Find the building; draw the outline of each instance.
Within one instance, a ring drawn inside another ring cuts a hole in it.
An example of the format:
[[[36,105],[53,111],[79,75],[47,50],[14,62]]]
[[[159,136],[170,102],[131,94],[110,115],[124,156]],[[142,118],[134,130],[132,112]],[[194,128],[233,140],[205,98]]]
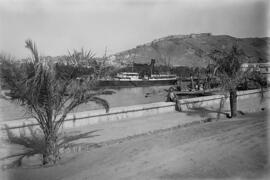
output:
[[[267,81],[269,84],[270,80],[270,62],[266,62],[268,63],[244,63],[241,65],[241,69],[244,71],[249,70],[247,69],[252,69],[254,71],[258,71],[262,74],[263,74],[267,76]]]

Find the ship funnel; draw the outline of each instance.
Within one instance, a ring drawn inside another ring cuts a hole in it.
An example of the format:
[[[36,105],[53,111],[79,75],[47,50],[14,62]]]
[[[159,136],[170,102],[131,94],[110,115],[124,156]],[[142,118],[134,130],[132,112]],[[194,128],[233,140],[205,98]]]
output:
[[[150,73],[153,74],[154,73],[154,69],[155,59],[151,59],[150,69]]]

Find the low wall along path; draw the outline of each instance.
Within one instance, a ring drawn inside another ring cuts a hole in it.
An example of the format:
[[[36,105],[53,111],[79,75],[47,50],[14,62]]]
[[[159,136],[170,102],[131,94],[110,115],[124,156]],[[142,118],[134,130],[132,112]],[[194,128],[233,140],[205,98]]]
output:
[[[162,102],[147,104],[137,105],[122,107],[115,107],[110,109],[109,113],[106,113],[105,110],[97,110],[81,112],[73,113],[69,114],[63,124],[63,128],[66,129],[89,125],[105,122],[115,121],[120,120],[128,120],[132,118],[154,115],[164,113],[173,112],[179,109],[184,112],[189,111],[198,108],[206,108],[216,110],[219,108],[221,100],[224,99],[224,109],[228,111],[229,109],[229,98],[225,99],[223,95],[215,95],[209,96],[200,97],[178,100],[177,105],[173,102]],[[245,101],[245,99],[256,98],[256,102],[251,106],[247,104],[245,108],[241,106],[241,110],[248,112],[257,111],[263,106],[267,108],[267,99],[262,106],[260,99],[261,95],[261,90],[255,89],[257,90],[240,91],[237,93],[238,97],[238,101]],[[18,130],[27,126],[38,126],[35,119],[30,118],[28,119],[24,119],[4,121],[0,122],[0,126],[3,128],[6,123],[10,129],[14,130]],[[269,88],[264,93],[265,99],[269,98]]]

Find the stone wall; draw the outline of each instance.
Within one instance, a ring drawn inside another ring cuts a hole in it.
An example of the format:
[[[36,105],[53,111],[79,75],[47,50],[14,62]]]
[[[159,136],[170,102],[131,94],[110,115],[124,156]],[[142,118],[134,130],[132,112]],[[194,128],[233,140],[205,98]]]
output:
[[[171,102],[160,102],[156,103],[146,104],[121,107],[117,107],[111,108],[107,114],[104,109],[98,110],[89,111],[73,113],[68,114],[66,120],[64,121],[63,128],[71,128],[88,125],[105,122],[112,121],[121,120],[125,119],[126,120],[133,118],[158,114],[162,113],[171,112],[175,111],[175,103]],[[38,126],[35,119],[30,118],[28,119],[23,119],[4,121],[0,121],[0,125],[3,129],[6,123],[8,125],[9,129],[18,130],[26,126]]]
[[[69,114],[64,122],[63,127],[64,129],[71,128],[89,125],[99,123],[112,121],[123,120],[128,120],[133,118],[146,116],[155,115],[162,113],[166,113],[175,111],[176,107],[174,102],[157,102],[159,103],[144,104],[131,106],[111,108],[107,114],[104,110],[99,110],[80,112]],[[181,111],[191,111],[195,109],[201,108],[205,108],[215,110],[219,108],[221,100],[224,99],[225,101],[224,105],[225,111],[229,109],[229,98],[225,99],[223,95],[215,95],[211,96],[208,96],[177,100],[177,107],[181,109]],[[238,101],[241,107],[240,110],[249,111],[256,111],[265,106],[266,101],[263,106],[260,102],[261,93],[260,90],[251,90],[247,91],[242,91],[238,92]],[[4,121],[0,121],[0,125],[3,129],[6,123],[10,129],[18,131],[25,126],[38,126],[35,119],[24,119]],[[244,102],[247,100],[254,97],[254,103],[251,105]],[[265,98],[269,98],[269,89],[268,88],[264,94]]]
[[[227,98],[223,95],[212,95],[214,96],[195,97],[197,98],[182,99],[177,101],[177,106],[179,110],[184,112],[188,111],[192,111],[201,108],[206,108],[209,110],[213,110],[215,111],[219,109],[222,99],[224,102],[224,110],[222,111],[229,111],[229,97],[227,94]],[[261,98],[262,94],[261,95],[261,90],[257,89],[256,90],[240,91],[237,92],[238,107],[238,111],[239,110],[247,112],[252,112],[257,111],[262,108],[266,108],[267,106],[267,98],[269,98],[269,89],[265,90],[264,91],[264,99]],[[252,98],[253,98],[253,102],[251,105],[250,102],[245,103],[246,100]]]

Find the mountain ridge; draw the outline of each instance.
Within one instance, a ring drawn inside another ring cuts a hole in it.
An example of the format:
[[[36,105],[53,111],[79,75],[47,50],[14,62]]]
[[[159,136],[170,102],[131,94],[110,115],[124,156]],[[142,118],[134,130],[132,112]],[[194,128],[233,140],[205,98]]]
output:
[[[228,52],[234,43],[236,42],[246,55],[247,62],[267,62],[269,58],[268,49],[270,42],[270,37],[256,38],[237,38],[232,36],[226,35],[213,35],[210,33],[199,33],[201,34],[177,35],[172,35],[159,38],[141,45],[139,45],[134,48],[119,52],[109,56],[110,63],[115,66],[125,66],[133,63],[150,63],[150,59],[156,59],[156,63],[162,65],[177,66],[200,67],[205,67],[213,61],[209,56],[214,50],[216,50]]]

